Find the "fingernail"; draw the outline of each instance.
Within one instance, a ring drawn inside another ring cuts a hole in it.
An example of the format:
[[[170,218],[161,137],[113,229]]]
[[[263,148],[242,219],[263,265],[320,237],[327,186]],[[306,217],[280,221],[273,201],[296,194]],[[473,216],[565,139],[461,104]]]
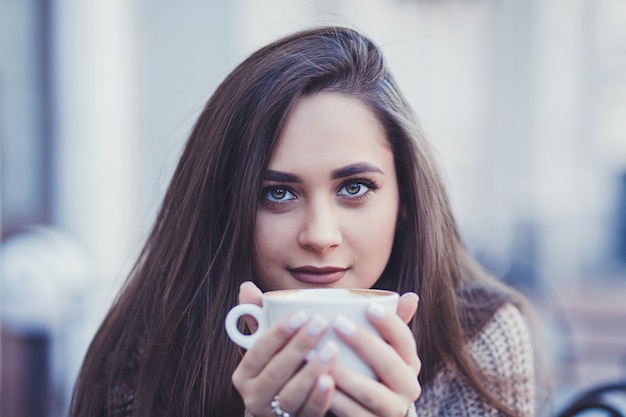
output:
[[[315,349],[313,349],[306,355],[305,360],[307,362],[308,362],[315,358],[317,354],[317,350]]]
[[[318,315],[314,315],[310,321],[307,327],[307,333],[311,336],[318,336],[327,326],[327,320],[323,317]]]
[[[253,281],[244,281],[239,287],[240,289],[244,287],[244,286],[255,285],[251,282]]]
[[[323,392],[321,393],[328,391],[333,384],[333,380],[331,376],[326,374],[319,376],[317,383],[317,387],[318,391]]]
[[[378,304],[373,303],[368,306],[368,313],[375,317],[376,318],[381,319],[386,316],[386,312],[385,308]]]
[[[288,319],[287,326],[288,324],[289,329],[294,330],[296,330],[300,328],[308,319],[308,318],[307,314],[303,311],[299,311],[295,313]]]
[[[402,295],[405,296],[413,296],[419,301],[420,298],[418,294],[414,292],[408,292]]]
[[[329,339],[322,347],[319,351],[317,356],[321,363],[328,363],[338,355],[339,351],[339,347],[337,343]]]
[[[340,314],[336,318],[333,324],[334,328],[345,335],[349,335],[353,334],[356,330],[356,326],[351,320],[344,316]]]

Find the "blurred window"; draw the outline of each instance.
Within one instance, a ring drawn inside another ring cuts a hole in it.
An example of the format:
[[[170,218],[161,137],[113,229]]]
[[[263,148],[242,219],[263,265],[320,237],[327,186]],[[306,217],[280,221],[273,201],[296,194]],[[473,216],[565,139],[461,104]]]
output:
[[[49,222],[51,191],[51,152],[53,139],[51,87],[51,33],[50,2],[43,0],[24,0],[26,1],[0,2],[0,27],[2,31],[0,38],[0,163],[2,218],[2,238],[18,231],[28,224]]]

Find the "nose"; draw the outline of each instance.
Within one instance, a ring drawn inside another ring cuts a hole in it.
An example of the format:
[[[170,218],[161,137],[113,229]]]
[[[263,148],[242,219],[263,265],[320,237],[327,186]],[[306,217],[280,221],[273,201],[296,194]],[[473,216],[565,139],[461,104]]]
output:
[[[339,225],[337,213],[331,202],[327,201],[316,201],[311,204],[306,212],[298,238],[298,243],[303,247],[321,254],[327,252],[340,245],[342,241],[342,235]]]

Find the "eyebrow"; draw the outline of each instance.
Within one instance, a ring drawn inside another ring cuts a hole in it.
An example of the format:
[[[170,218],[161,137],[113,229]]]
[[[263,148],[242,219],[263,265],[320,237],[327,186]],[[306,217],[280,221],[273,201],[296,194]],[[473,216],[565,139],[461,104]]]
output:
[[[358,174],[367,173],[377,173],[384,174],[381,169],[371,164],[362,162],[349,165],[332,171],[331,176],[332,179],[336,179],[343,178]]]
[[[265,172],[264,179],[265,181],[282,182],[296,183],[300,183],[301,179],[297,175],[285,172],[278,171],[272,170],[268,170]]]
[[[338,179],[364,173],[377,173],[384,174],[382,170],[372,164],[366,163],[356,163],[331,171],[331,179]],[[273,170],[266,170],[264,177],[264,181],[295,183],[300,183],[303,181],[296,175],[291,173]]]

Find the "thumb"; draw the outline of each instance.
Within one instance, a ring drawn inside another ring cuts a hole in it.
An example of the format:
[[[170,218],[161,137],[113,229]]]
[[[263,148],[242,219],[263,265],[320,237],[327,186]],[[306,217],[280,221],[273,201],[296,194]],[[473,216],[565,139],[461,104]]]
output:
[[[409,292],[402,295],[398,301],[397,314],[407,325],[416,312],[418,307],[419,297],[415,292]]]

